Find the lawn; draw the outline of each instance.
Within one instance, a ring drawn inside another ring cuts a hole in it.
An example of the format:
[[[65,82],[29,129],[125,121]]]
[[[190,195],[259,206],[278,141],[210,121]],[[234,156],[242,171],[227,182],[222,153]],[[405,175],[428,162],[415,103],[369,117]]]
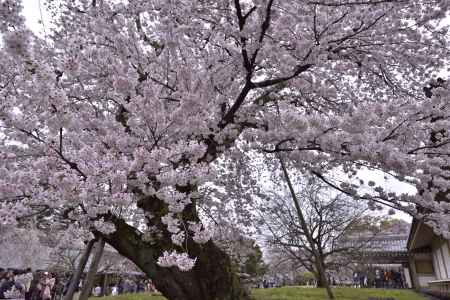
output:
[[[370,297],[381,299],[390,298],[396,300],[425,300],[425,298],[415,292],[408,290],[394,290],[372,289],[335,288],[337,289],[333,289],[337,300],[366,300]],[[254,289],[252,295],[254,300],[319,300],[326,299],[326,292],[322,289],[295,287],[282,287],[284,288],[260,289]],[[126,294],[113,297],[105,297],[101,300],[165,300],[164,297],[154,294]],[[89,299],[94,300],[94,298]]]
[[[368,300],[369,297],[380,298],[391,298],[397,300],[425,300],[425,298],[413,291],[407,290],[396,290],[374,289],[335,288],[337,289],[332,289],[337,300]],[[282,287],[284,288],[264,289],[255,289],[252,294],[255,300],[312,300],[327,299],[325,289],[294,287]]]

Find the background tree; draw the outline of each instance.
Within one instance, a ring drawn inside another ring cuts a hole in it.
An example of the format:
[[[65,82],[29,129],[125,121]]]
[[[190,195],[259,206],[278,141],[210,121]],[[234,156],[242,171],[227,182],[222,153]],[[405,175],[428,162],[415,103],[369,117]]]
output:
[[[380,231],[382,231],[386,234],[399,234],[408,235],[410,231],[411,227],[411,223],[409,223],[406,221],[401,219],[391,218],[387,218],[385,219],[380,221],[379,228],[380,226]]]
[[[261,280],[262,276],[266,273],[267,267],[263,259],[263,254],[259,246],[254,241],[251,247],[253,251],[250,253],[245,261],[244,266],[242,270],[244,273],[249,275],[253,278],[257,280],[254,280],[259,283]]]
[[[279,178],[275,179],[276,175],[272,174],[272,180],[280,183],[274,185],[280,187],[280,191],[274,195],[264,211],[263,218],[268,230],[269,244],[284,252],[286,256],[296,259],[304,268],[315,275],[317,286],[327,288],[329,299],[334,298],[330,286],[329,278],[331,272],[347,264],[341,257],[354,253],[367,244],[376,232],[369,234],[358,243],[350,245],[341,243],[353,230],[353,226],[359,223],[367,209],[365,205],[345,195],[336,193],[326,185],[313,177],[292,176],[288,173],[286,167],[282,164],[283,171]]]
[[[0,226],[0,265],[4,268],[15,268],[20,270],[24,270],[30,268],[34,270],[45,268],[52,266],[50,245],[43,243],[43,238],[40,232],[36,230],[22,229],[11,227]]]
[[[255,285],[261,282],[264,274],[266,273],[267,267],[263,259],[263,254],[260,247],[257,242],[243,231],[241,227],[235,225],[222,223],[217,225],[216,233],[213,237],[214,242],[225,251],[230,257],[236,270],[243,276],[250,285]],[[217,221],[217,217],[213,219]]]
[[[281,283],[281,284],[286,285],[307,285],[306,281],[303,275],[307,273],[311,275],[311,277],[308,284],[313,285],[315,284],[315,276],[311,273],[294,257],[290,255],[286,255],[285,251],[282,249],[277,249],[276,245],[267,246],[265,248],[265,258],[267,262],[267,271],[265,277],[266,285],[272,281],[277,285]]]

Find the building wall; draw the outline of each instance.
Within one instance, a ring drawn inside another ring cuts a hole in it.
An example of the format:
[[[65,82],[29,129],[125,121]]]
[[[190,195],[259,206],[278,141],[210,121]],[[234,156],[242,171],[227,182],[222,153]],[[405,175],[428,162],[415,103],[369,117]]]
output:
[[[442,243],[441,250],[442,254],[444,258],[444,262],[446,266],[447,274],[448,275],[447,278],[450,278],[450,252],[449,241],[445,241]]]
[[[448,244],[446,240],[436,237],[432,243],[432,249],[433,259],[437,280],[450,279],[450,254]]]
[[[429,286],[429,282],[431,281],[435,281],[436,279],[437,278],[433,275],[418,274],[418,280],[419,288],[428,288]]]
[[[410,269],[412,281],[414,288],[419,289],[428,288],[428,281],[433,281],[437,279],[434,269],[432,260],[431,255],[421,255],[419,258],[415,257],[411,258],[410,263]],[[425,265],[428,265],[428,267],[424,268]]]
[[[450,299],[450,241],[438,236],[434,234],[430,227],[416,221],[413,225],[408,246],[410,253],[410,265],[412,278],[415,288],[444,299]]]
[[[439,237],[435,236],[433,239],[431,246],[432,246],[432,251],[433,263],[435,268],[436,280],[429,280],[426,289],[427,292],[443,299],[450,299],[450,256],[449,241]]]
[[[411,273],[408,267],[404,267],[403,269],[404,277],[405,275],[406,287],[408,288],[412,288],[413,286],[413,285],[411,277]]]

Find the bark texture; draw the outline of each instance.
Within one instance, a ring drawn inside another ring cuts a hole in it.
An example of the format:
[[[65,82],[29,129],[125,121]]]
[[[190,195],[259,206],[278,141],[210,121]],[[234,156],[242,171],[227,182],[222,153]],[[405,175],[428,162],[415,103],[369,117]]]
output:
[[[152,227],[155,233],[150,240],[142,238],[142,233],[122,219],[111,215],[106,219],[115,224],[116,231],[109,235],[103,235],[105,241],[113,247],[121,254],[129,259],[151,278],[158,290],[169,300],[245,300],[250,299],[248,294],[242,286],[234,266],[228,254],[211,241],[204,244],[195,243],[189,236],[182,247],[174,246],[171,236],[161,218],[167,214],[168,208],[165,202],[155,197],[144,196],[138,201],[138,205],[143,211],[151,213],[152,217],[146,219],[147,226]],[[176,250],[180,252],[187,252],[189,256],[198,258],[192,270],[184,272],[175,267],[168,268],[159,266],[156,261],[164,251]],[[179,216],[186,225],[190,221],[198,222],[199,218],[196,209],[196,203],[190,203]],[[180,192],[188,193],[192,192],[195,186],[177,187]]]
[[[183,272],[176,268],[162,268],[157,265],[157,259],[164,247],[164,240],[159,240],[152,244],[143,241],[136,229],[121,220],[117,219],[115,223],[117,231],[105,238],[108,244],[114,247],[118,252],[132,261],[144,272],[151,278],[157,288],[164,296],[170,300],[239,300],[250,299],[249,296],[242,287],[228,255],[212,242],[201,245],[193,243],[189,243],[189,254],[198,258],[195,266],[191,271]]]

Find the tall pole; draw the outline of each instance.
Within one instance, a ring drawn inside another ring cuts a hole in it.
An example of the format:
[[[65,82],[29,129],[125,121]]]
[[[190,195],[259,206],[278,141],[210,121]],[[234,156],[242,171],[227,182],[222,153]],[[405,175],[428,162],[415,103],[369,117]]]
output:
[[[83,254],[77,267],[71,279],[69,287],[66,294],[63,299],[64,300],[72,300],[84,270],[87,263],[93,247],[95,241],[96,240],[92,239],[87,244],[84,250]]]
[[[83,286],[83,288],[79,298],[79,300],[86,300],[89,298],[91,290],[92,290],[95,276],[97,273],[98,268],[101,258],[102,257],[105,244],[105,240],[103,238],[99,238],[99,239],[95,245],[95,252],[94,257],[90,265],[88,273],[86,277],[85,283]]]

